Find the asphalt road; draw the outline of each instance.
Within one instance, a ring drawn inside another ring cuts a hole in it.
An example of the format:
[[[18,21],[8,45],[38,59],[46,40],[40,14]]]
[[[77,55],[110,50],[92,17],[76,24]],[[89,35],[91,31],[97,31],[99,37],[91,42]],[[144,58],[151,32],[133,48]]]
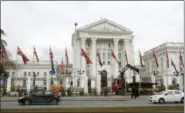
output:
[[[176,103],[159,104],[153,104],[146,100],[128,100],[126,101],[63,101],[58,105],[30,105],[28,106],[20,105],[16,102],[1,102],[1,109],[21,109],[34,108],[32,109],[41,108],[85,108],[89,107],[87,108],[94,107],[131,107],[148,106],[170,106],[177,105],[182,106],[183,104],[178,103],[174,104]]]

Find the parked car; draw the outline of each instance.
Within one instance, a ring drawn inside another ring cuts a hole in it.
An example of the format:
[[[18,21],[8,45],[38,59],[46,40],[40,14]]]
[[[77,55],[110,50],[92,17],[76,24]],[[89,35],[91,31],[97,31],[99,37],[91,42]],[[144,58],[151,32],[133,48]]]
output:
[[[149,101],[153,103],[160,103],[163,104],[161,103],[172,102],[179,102],[184,103],[184,92],[183,92],[179,90],[168,90],[164,91],[157,93],[156,94],[149,97]]]
[[[56,105],[61,101],[61,97],[58,95],[59,94],[51,91],[45,91],[41,90],[43,91],[38,91],[25,96],[21,97],[18,99],[18,103],[23,105],[38,104],[51,104]]]

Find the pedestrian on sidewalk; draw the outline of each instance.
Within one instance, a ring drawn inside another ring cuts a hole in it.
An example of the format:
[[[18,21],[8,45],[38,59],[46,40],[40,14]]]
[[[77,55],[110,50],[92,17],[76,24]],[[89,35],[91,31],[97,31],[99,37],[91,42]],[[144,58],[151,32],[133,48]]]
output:
[[[136,99],[136,88],[134,84],[132,87],[132,90],[131,99],[134,99],[132,98]]]

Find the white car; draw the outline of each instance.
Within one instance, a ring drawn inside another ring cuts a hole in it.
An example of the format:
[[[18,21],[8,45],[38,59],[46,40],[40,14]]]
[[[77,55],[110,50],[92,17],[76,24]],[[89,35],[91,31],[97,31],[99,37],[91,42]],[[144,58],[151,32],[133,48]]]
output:
[[[149,97],[149,101],[153,103],[158,103],[173,102],[179,102],[184,103],[184,92],[183,92],[179,90],[165,90],[167,91],[163,91],[157,94],[153,95]]]

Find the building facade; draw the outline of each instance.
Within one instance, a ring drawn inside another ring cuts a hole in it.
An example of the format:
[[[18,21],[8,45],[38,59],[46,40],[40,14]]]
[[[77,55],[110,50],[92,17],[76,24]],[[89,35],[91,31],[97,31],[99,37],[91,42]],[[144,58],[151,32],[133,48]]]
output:
[[[163,44],[162,44],[145,52],[144,53],[143,58],[145,65],[145,74],[141,75],[147,78],[155,76],[155,82],[157,82],[159,84],[164,84],[166,88],[173,84],[178,84],[180,89],[183,90],[184,82],[184,68],[180,68],[180,62],[179,57],[181,52],[182,58],[185,58],[184,57],[184,45],[183,43],[173,42],[168,42]],[[155,54],[156,54],[159,66],[157,68],[155,60],[153,56],[153,50]],[[173,61],[178,72],[178,74],[175,70],[171,63],[171,60],[174,60]],[[167,58],[166,54],[168,54],[169,63],[169,67],[168,69],[167,62]],[[183,63],[184,61],[184,59],[183,59]]]
[[[126,64],[125,51],[126,51],[128,59],[129,64],[133,65],[134,63],[134,54],[133,39],[134,39],[132,34],[133,32],[127,28],[123,27],[123,26],[105,18],[80,28],[76,30],[75,31],[72,35],[73,58],[73,74],[77,74],[78,78],[73,81],[76,85],[74,86],[83,88],[85,93],[89,93],[89,89],[95,89],[98,94],[100,94],[102,87],[111,87],[113,78],[118,78],[119,72],[119,70],[123,68]],[[92,64],[86,64],[85,58],[81,56],[81,48],[85,51],[92,62]],[[133,71],[129,70],[126,73],[127,83],[132,82]],[[103,64],[102,68],[98,63],[97,54],[97,53],[100,53],[101,60]],[[111,54],[111,51],[113,51],[117,60],[121,63],[121,67],[120,68],[118,64]]]
[[[39,87],[44,88],[50,89],[51,85],[52,84],[57,84],[59,83],[58,67],[57,63],[54,63],[55,72],[57,72],[53,75],[50,74],[51,66],[51,65],[49,61],[40,61],[39,64],[37,63],[30,62],[27,64],[26,65],[21,62],[16,62],[15,60],[15,65],[11,66],[6,65],[5,68],[9,76],[7,80],[7,92],[10,92],[13,86],[15,89],[19,87],[18,86],[23,89],[27,89],[28,93],[32,88],[33,90],[34,83],[36,87],[39,88]],[[53,83],[51,83],[52,81]]]

